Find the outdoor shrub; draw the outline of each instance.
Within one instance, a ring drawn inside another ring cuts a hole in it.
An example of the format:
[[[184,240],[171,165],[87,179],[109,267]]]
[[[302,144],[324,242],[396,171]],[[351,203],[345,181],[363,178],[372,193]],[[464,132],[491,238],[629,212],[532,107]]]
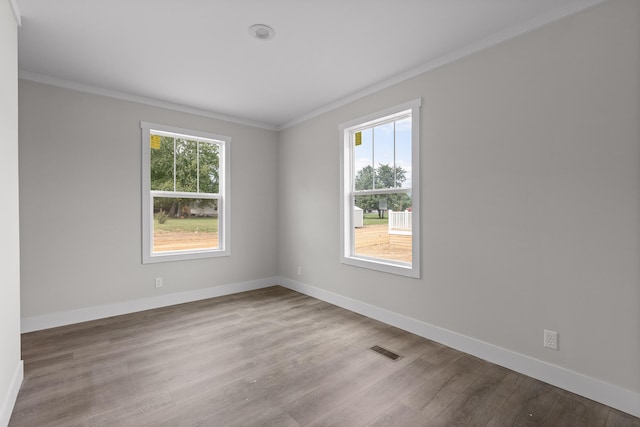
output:
[[[166,213],[162,210],[159,212],[158,212],[155,216],[158,221],[159,224],[164,224],[166,221],[168,217],[167,213]]]

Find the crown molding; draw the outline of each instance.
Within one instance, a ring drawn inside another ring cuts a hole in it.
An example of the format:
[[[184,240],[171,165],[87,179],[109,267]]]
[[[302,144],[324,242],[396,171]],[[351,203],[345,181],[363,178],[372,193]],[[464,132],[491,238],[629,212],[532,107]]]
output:
[[[19,77],[21,79],[91,94],[103,96],[167,109],[224,121],[242,125],[274,131],[278,129],[274,126],[269,124],[216,113],[208,110],[192,107],[148,97],[131,94],[114,90],[70,81],[53,77],[47,75],[20,70]]]
[[[208,110],[196,108],[161,100],[117,91],[56,78],[42,74],[25,71],[19,71],[19,77],[23,79],[88,93],[149,105],[229,122],[272,131],[279,131],[287,129],[318,116],[341,107],[382,90],[402,82],[504,42],[564,18],[592,8],[609,0],[574,1],[575,2],[489,36],[416,67],[379,82],[338,100],[284,123],[277,125],[221,114]],[[17,0],[9,0],[16,20],[20,26],[21,17],[17,4]]]
[[[284,130],[325,113],[331,111],[389,87],[409,79],[425,73],[504,42],[554,22],[594,7],[609,0],[591,0],[587,2],[578,2],[559,8],[547,13],[474,42],[460,49],[451,52],[419,66],[382,81],[325,106],[308,113],[277,127],[278,130]]]

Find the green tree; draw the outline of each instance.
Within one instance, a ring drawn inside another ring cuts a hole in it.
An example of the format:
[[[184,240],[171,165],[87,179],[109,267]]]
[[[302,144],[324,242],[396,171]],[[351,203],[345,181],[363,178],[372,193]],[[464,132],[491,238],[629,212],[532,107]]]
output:
[[[162,137],[160,147],[151,149],[150,162],[151,175],[150,180],[151,190],[164,191],[174,191],[173,178],[173,167],[174,161],[173,157],[174,147],[174,138],[166,137]]]
[[[374,189],[374,181],[376,189],[401,187],[406,180],[406,171],[400,166],[396,166],[395,169],[388,164],[379,164],[378,168],[374,169],[371,165],[365,166],[356,173],[355,184],[355,190],[365,190]],[[380,219],[384,217],[384,212],[380,207],[380,200],[386,200],[388,209],[396,211],[401,211],[411,206],[411,199],[409,195],[405,193],[395,193],[397,194],[377,195],[366,195],[356,196],[355,205],[367,212],[377,210]]]
[[[370,164],[357,172],[355,182],[355,190],[366,190],[373,189],[373,184],[375,176],[375,170]],[[362,195],[360,196],[356,196],[355,205],[367,212],[379,209],[378,208],[378,201],[377,196],[371,195]]]
[[[406,180],[406,171],[400,166],[396,166],[395,171],[395,177],[394,174],[394,169],[387,164],[384,165],[380,164],[376,171],[376,188],[387,188],[402,187],[402,185]]]
[[[219,146],[215,144],[163,136],[159,148],[152,148],[150,161],[151,177],[150,175],[151,190],[162,191],[173,191],[215,193],[219,192]],[[168,198],[155,198],[154,203],[154,211],[165,211],[169,216],[174,217],[187,212],[191,203],[195,199]],[[209,199],[196,199],[200,202],[200,206],[212,206],[213,200]]]
[[[357,172],[355,182],[355,190],[364,190],[373,189],[373,185],[375,174],[374,168],[370,164]]]

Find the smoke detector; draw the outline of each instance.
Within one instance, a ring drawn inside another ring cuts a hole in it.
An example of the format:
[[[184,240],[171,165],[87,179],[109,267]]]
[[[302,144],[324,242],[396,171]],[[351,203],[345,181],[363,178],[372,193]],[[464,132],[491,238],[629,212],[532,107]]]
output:
[[[262,24],[256,24],[251,26],[250,26],[248,30],[250,35],[254,38],[265,41],[272,39],[275,35],[275,30],[269,26]]]

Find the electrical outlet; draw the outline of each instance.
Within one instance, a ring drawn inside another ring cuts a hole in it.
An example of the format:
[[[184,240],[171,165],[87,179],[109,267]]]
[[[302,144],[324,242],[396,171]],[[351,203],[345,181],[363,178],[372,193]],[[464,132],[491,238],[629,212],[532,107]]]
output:
[[[554,350],[558,350],[558,332],[544,329],[544,347],[550,348]]]
[[[299,276],[302,275],[302,268],[303,267],[299,266],[297,268],[297,273]]]
[[[156,277],[155,280],[155,288],[162,288],[163,286],[163,278],[161,277]]]

